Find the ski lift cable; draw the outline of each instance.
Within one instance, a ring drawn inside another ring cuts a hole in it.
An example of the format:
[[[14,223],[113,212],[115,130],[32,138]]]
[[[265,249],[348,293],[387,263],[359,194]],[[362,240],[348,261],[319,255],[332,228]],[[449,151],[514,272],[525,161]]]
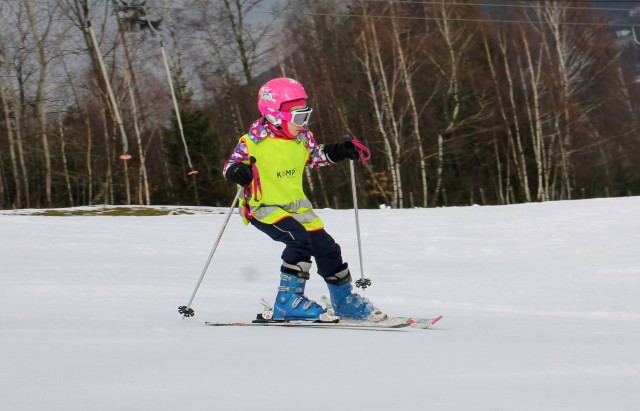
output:
[[[101,72],[103,76],[109,98],[120,130],[123,148],[123,154],[121,154],[119,158],[124,161],[131,159],[131,155],[128,152],[128,140],[119,110],[106,70],[93,27],[89,19],[87,22],[87,26],[91,40],[93,44],[95,52]]]
[[[637,45],[640,45],[640,41],[638,40],[638,36],[636,32],[635,26],[631,26],[631,29],[634,43]]]
[[[185,153],[190,170],[189,175],[196,175],[199,173],[194,168],[191,160],[185,136],[177,99],[175,94],[175,90],[168,62],[167,56],[162,38],[148,19],[147,20],[149,26],[155,35],[157,35],[160,39],[160,47],[170,92],[171,97],[179,131],[182,142],[184,147]]]

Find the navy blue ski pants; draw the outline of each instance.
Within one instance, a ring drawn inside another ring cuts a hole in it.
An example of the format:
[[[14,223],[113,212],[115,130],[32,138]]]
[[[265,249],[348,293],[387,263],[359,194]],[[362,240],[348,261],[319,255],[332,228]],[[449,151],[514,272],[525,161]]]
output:
[[[292,217],[287,217],[273,224],[266,224],[254,219],[250,220],[251,224],[258,229],[266,234],[274,240],[285,244],[285,248],[282,254],[282,259],[288,263],[293,264],[303,261],[311,261],[311,257],[313,256],[317,265],[318,274],[325,278],[335,274],[343,264],[340,246],[335,241],[324,229],[308,232],[304,226]]]

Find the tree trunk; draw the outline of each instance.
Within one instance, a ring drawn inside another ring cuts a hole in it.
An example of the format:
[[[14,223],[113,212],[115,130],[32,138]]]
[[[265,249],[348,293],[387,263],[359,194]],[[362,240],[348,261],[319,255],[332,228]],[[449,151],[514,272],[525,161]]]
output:
[[[117,22],[124,52],[125,62],[124,75],[126,86],[128,90],[134,129],[136,136],[136,140],[138,147],[138,153],[140,165],[138,191],[138,204],[143,204],[150,205],[150,192],[146,164],[146,160],[139,123],[141,117],[143,121],[146,117],[142,108],[139,114],[138,106],[135,99],[141,102],[143,101],[140,95],[132,60],[130,55],[129,48],[120,19],[120,15],[116,13]],[[125,174],[128,169],[125,165]],[[127,186],[130,180],[127,177]]]
[[[483,38],[487,60],[496,92],[498,107],[504,126],[507,138],[507,145],[510,154],[514,161],[514,166],[518,180],[527,202],[531,202],[531,197],[529,185],[526,158],[523,148],[521,135],[519,110],[515,100],[515,89],[509,62],[508,44],[505,35],[501,33],[498,37],[498,42],[503,63],[503,74],[507,81],[507,85],[511,115],[511,119],[508,118],[507,111],[507,104],[503,101],[501,91],[504,86],[493,64],[491,50],[490,52],[487,36],[483,30]],[[507,187],[511,185],[509,177],[505,183]]]
[[[5,101],[11,104],[13,109],[7,112],[13,112],[13,134],[18,164],[21,172],[15,175],[20,175],[21,180],[22,194],[21,207],[32,208],[29,175],[30,175],[25,155],[23,135],[23,122],[24,114],[22,109],[23,105],[22,99],[18,95],[13,83],[9,65],[5,65],[7,78],[7,90],[9,93]],[[10,128],[11,120],[7,123]]]
[[[52,179],[51,156],[49,145],[47,127],[47,118],[45,108],[45,89],[47,73],[47,61],[43,44],[47,37],[47,34],[50,28],[50,24],[46,25],[44,29],[44,33],[41,38],[39,34],[33,8],[33,0],[26,0],[24,3],[27,10],[28,18],[36,51],[37,60],[39,65],[39,74],[36,95],[36,115],[39,120],[45,166],[44,168],[45,176],[45,193],[46,205],[49,209],[53,205],[52,198]]]
[[[546,155],[545,150],[543,122],[540,107],[540,90],[541,58],[538,58],[538,66],[535,65],[532,57],[530,45],[524,30],[520,30],[522,43],[525,54],[526,67],[519,67],[521,81],[524,91],[530,90],[527,101],[527,109],[536,163],[538,184],[537,197],[538,201],[548,201],[548,189],[545,182],[548,181],[548,173],[545,159]]]
[[[92,154],[93,138],[92,133],[92,129],[90,119],[88,113],[86,113],[85,118],[87,141],[86,161],[87,177],[87,202],[89,206],[93,205],[93,177]]]
[[[419,116],[416,102],[414,97],[414,93],[412,81],[412,75],[409,71],[409,69],[400,39],[399,33],[395,16],[392,16],[391,21],[395,49],[395,53],[398,57],[399,67],[407,94],[411,120],[413,137],[415,138],[415,146],[418,152],[419,166],[422,185],[422,207],[428,207],[427,176],[425,162],[425,157],[419,122]]]
[[[107,166],[105,179],[103,185],[104,204],[114,204],[113,182],[112,167],[111,138],[110,139],[109,125],[107,113],[108,107],[103,106],[101,111],[105,143],[106,166]]]
[[[14,198],[13,202],[17,208],[22,208],[23,189],[17,150],[17,143],[12,125],[11,113],[10,106],[4,91],[5,87],[2,76],[0,76],[0,100],[2,104],[2,111],[4,114],[4,119],[9,146],[9,153],[11,161],[11,167],[15,189]],[[12,81],[9,77],[7,81]],[[15,106],[15,102],[11,104]]]
[[[60,112],[58,112],[58,119],[59,133],[61,144],[60,148],[61,152],[63,167],[63,174],[65,178],[66,187],[68,194],[69,201],[70,207],[74,207],[74,202],[73,193],[69,171],[66,153],[66,145],[65,138],[64,129],[61,118]]]
[[[375,19],[365,17],[365,27],[360,36],[360,43],[363,51],[361,63],[363,67],[369,88],[369,93],[373,107],[373,112],[378,130],[384,142],[387,165],[392,182],[393,197],[391,206],[395,208],[401,208],[403,203],[401,171],[398,162],[397,154],[399,150],[398,125],[393,112],[392,99],[385,72],[376,31]]]

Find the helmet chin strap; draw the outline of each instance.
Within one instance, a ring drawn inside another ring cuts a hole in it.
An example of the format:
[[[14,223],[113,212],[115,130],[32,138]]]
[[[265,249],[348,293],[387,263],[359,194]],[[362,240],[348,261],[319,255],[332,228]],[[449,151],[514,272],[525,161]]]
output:
[[[277,136],[292,140],[297,137],[290,134],[286,125],[286,121],[282,120],[277,120],[278,125],[270,121],[266,114],[265,119],[268,126]]]

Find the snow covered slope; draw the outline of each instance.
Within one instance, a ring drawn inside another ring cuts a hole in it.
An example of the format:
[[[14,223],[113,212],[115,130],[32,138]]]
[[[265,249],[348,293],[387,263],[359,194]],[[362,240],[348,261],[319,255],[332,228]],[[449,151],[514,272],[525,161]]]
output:
[[[374,332],[357,330],[205,327],[204,321],[251,320],[260,309],[258,299],[275,297],[281,246],[233,216],[193,304],[196,316],[182,320],[176,308],[187,303],[224,219],[225,209],[194,210],[197,214],[138,217],[45,217],[0,211],[0,409],[9,411],[238,410],[284,411],[305,410],[638,410],[640,397],[640,197],[505,206],[399,210],[360,210],[365,272],[374,284],[365,294],[378,306],[393,315],[445,316],[435,329]],[[353,210],[319,210],[328,230],[341,245],[355,277],[360,276]],[[327,291],[317,275],[308,283],[307,294],[316,300]]]

